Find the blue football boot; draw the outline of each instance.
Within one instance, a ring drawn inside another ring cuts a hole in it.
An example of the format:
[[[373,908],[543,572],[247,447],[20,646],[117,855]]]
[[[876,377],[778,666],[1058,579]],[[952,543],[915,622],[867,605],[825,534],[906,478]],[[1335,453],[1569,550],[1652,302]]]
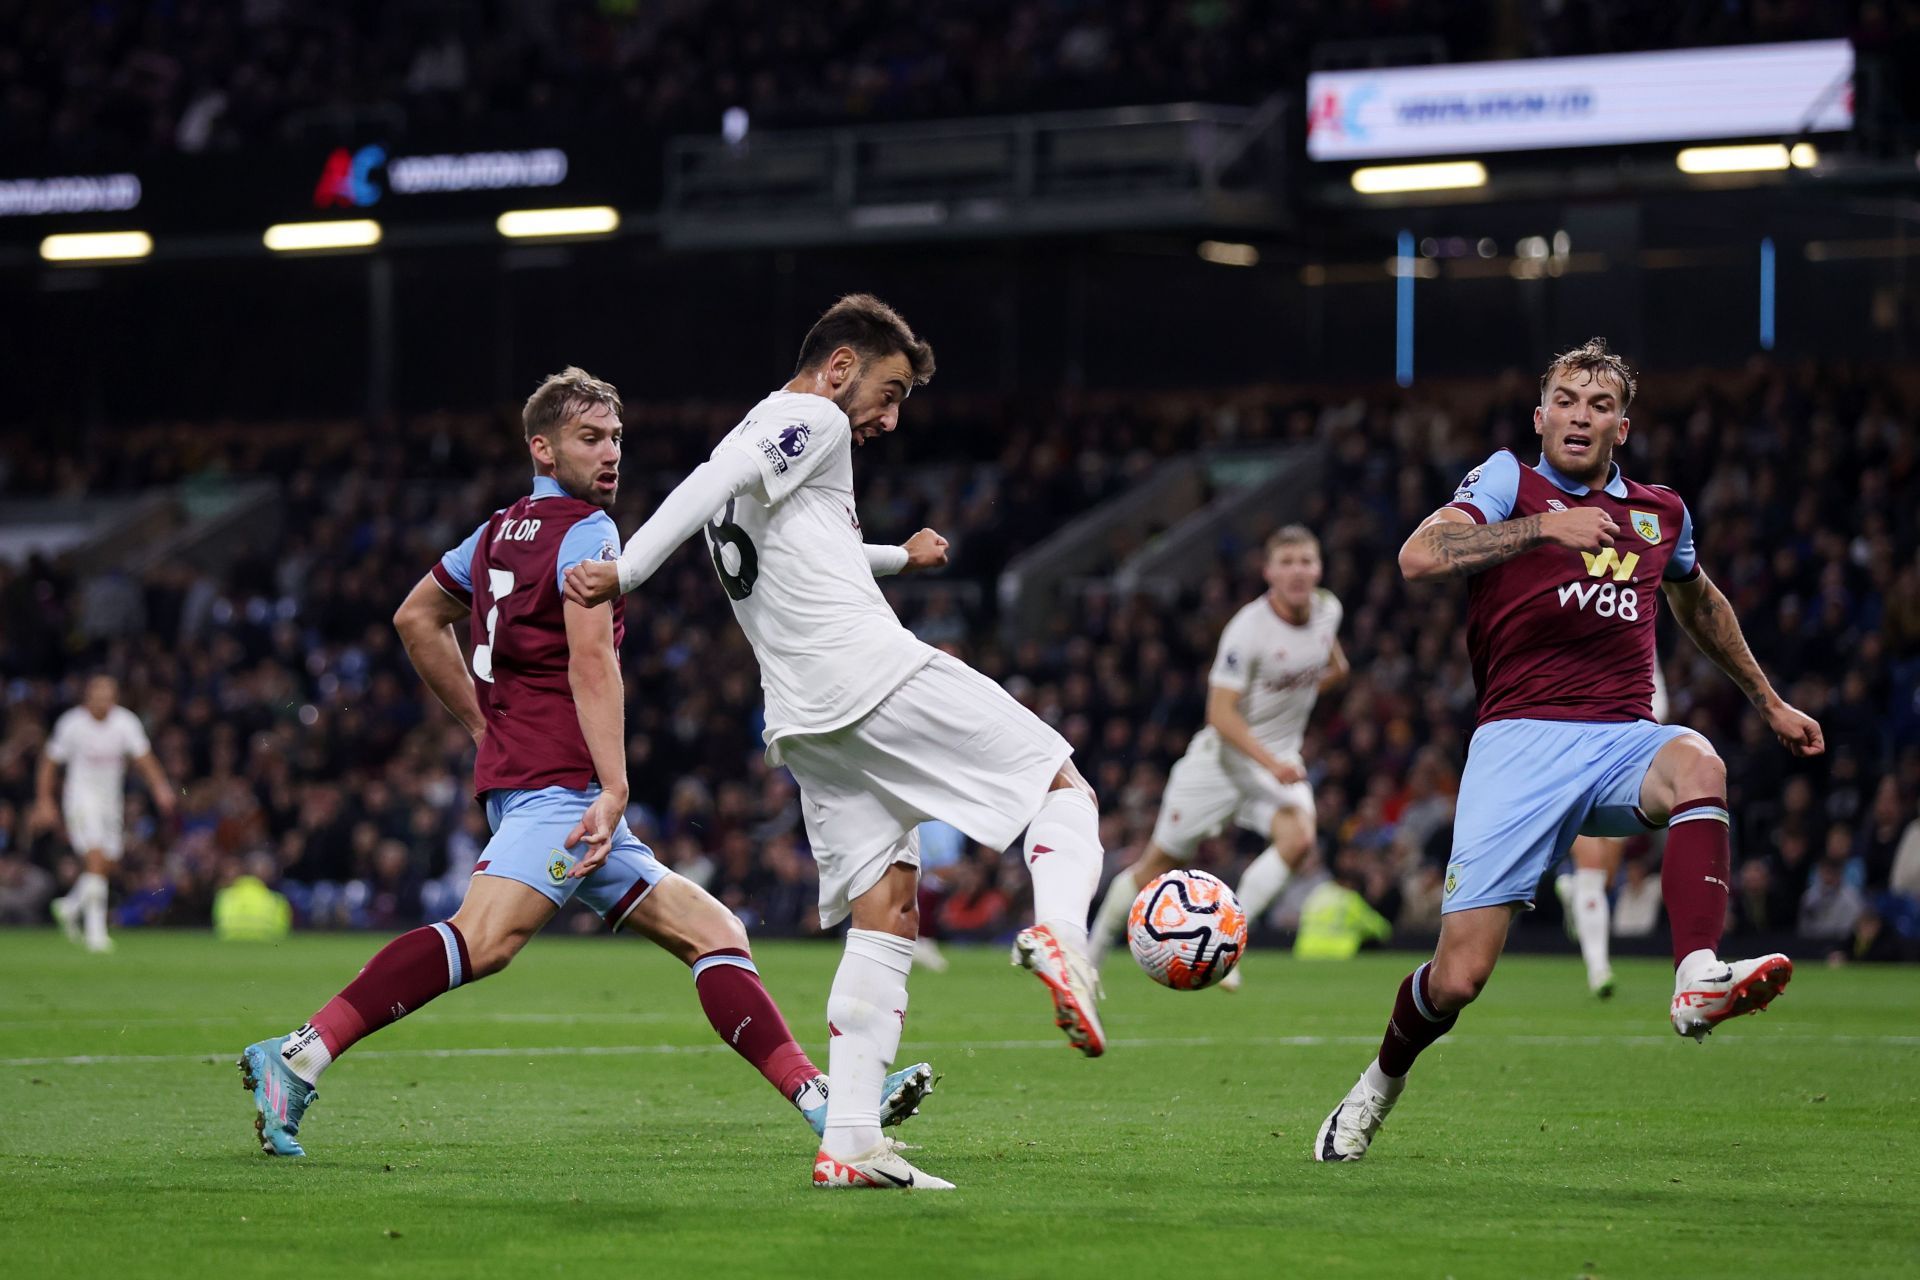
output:
[[[238,1061],[243,1087],[252,1093],[257,1113],[254,1125],[262,1151],[270,1155],[300,1157],[306,1153],[297,1140],[300,1122],[308,1106],[317,1099],[317,1090],[294,1074],[283,1062],[280,1051],[287,1037],[257,1042],[244,1050]]]
[[[932,1073],[930,1063],[920,1062],[892,1073],[884,1080],[881,1109],[881,1126],[896,1126],[917,1113],[921,1101],[933,1091],[939,1078]],[[818,1137],[823,1137],[826,1122],[828,1077],[821,1075],[808,1082],[794,1100]]]

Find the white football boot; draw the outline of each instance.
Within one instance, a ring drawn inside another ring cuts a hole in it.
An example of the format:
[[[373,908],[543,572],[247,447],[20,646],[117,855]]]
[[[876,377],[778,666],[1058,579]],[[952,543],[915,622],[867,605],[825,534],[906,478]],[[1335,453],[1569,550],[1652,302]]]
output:
[[[917,1169],[900,1155],[896,1143],[884,1140],[880,1145],[861,1155],[845,1160],[837,1160],[822,1149],[817,1154],[812,1176],[813,1187],[823,1189],[865,1189],[935,1191],[955,1189],[954,1184]]]
[[[1081,949],[1060,938],[1050,926],[1038,925],[1020,931],[1013,946],[1012,964],[1032,971],[1047,987],[1053,999],[1056,1026],[1065,1031],[1071,1044],[1089,1058],[1101,1056],[1105,1048],[1104,1034],[1095,1005],[1100,992],[1099,973]]]
[[[1240,990],[1242,982],[1242,965],[1245,958],[1215,984],[1221,991],[1229,993],[1236,993]]]
[[[1793,972],[1792,961],[1784,954],[1775,953],[1752,959],[1724,962],[1703,951],[1686,957],[1676,973],[1676,985],[1670,1011],[1671,1023],[1678,1034],[1702,1041],[1722,1020],[1763,1010],[1787,987]]]
[[[1314,1143],[1313,1158],[1321,1162],[1355,1161],[1365,1156],[1373,1139],[1397,1100],[1373,1089],[1364,1075],[1329,1115],[1320,1127]]]

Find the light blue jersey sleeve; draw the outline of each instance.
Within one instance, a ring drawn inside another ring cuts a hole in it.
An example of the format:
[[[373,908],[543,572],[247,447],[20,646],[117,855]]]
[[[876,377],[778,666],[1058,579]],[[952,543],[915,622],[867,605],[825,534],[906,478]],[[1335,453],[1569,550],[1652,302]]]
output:
[[[450,578],[469,594],[472,590],[471,569],[474,553],[479,539],[490,522],[482,522],[463,542],[443,555],[440,564]]]
[[[565,574],[573,565],[592,560],[616,561],[621,553],[617,527],[609,515],[602,510],[578,521],[564,535],[556,559],[556,582],[564,595]]]
[[[1664,570],[1663,579],[1667,581],[1688,581],[1699,573],[1693,526],[1690,510],[1683,504],[1680,530],[1676,538],[1674,550]]]
[[[1447,505],[1464,510],[1482,523],[1489,524],[1501,522],[1510,516],[1516,503],[1520,476],[1520,464],[1512,451],[1501,449],[1467,474]]]

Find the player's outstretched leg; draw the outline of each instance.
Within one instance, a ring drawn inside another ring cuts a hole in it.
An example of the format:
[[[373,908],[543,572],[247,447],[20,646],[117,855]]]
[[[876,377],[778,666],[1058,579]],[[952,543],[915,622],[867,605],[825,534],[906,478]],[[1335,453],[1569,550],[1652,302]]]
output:
[[[1070,1043],[1090,1058],[1102,1055],[1106,1042],[1096,1006],[1099,990],[1098,974],[1087,953],[1087,915],[1103,858],[1099,837],[1097,803],[1091,789],[1068,762],[1026,832],[1025,855],[1033,885],[1035,925],[1017,934],[1012,962],[1033,972],[1048,989],[1054,1008],[1056,1025],[1066,1032]]]
[[[355,980],[292,1033],[248,1045],[238,1060],[244,1087],[255,1095],[255,1129],[264,1153],[297,1157],[306,1154],[296,1138],[306,1109],[317,1099],[317,1081],[336,1057],[360,1039],[461,985],[473,975],[466,940],[452,921],[416,929],[393,940],[367,963]]]
[[[1667,806],[1669,832],[1662,864],[1662,892],[1671,930],[1677,981],[1669,1015],[1676,1033],[1701,1041],[1720,1023],[1732,1017],[1762,1011],[1786,988],[1793,972],[1792,960],[1778,953],[1731,963],[1717,957],[1730,891],[1730,847],[1724,766],[1704,739],[1688,733],[1662,746],[1648,771],[1644,793],[1651,812]]]
[[[263,1152],[297,1157],[306,1154],[297,1137],[304,1111],[317,1099],[316,1084],[333,1061],[359,1040],[424,1007],[439,995],[503,969],[527,939],[553,916],[556,905],[531,887],[496,875],[476,876],[459,911],[450,920],[409,931],[376,953],[350,984],[292,1033],[250,1044],[238,1060],[244,1087],[253,1094],[256,1111],[255,1127]]]
[[[1496,962],[1512,917],[1512,907],[1498,906],[1471,909],[1445,916],[1435,957],[1402,980],[1377,1058],[1321,1124],[1314,1141],[1313,1158],[1317,1161],[1349,1161],[1361,1159],[1404,1090],[1408,1073],[1419,1054],[1454,1028],[1460,1011],[1480,993]]]

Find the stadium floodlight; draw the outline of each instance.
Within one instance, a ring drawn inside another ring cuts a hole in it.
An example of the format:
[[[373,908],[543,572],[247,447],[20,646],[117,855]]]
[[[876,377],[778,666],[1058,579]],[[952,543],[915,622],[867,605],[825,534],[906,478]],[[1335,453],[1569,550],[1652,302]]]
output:
[[[1371,195],[1474,188],[1486,185],[1488,176],[1485,166],[1479,161],[1468,160],[1402,165],[1364,167],[1353,172],[1351,179],[1352,188],[1360,194]]]
[[[40,256],[47,262],[88,262],[137,260],[149,256],[153,248],[152,237],[143,231],[52,234],[44,238],[40,246]]]
[[[1255,246],[1243,243],[1207,240],[1201,242],[1197,248],[1198,256],[1205,261],[1217,265],[1244,267],[1256,266],[1261,258]]]
[[[274,224],[264,232],[263,241],[267,248],[276,252],[295,252],[368,247],[378,244],[383,236],[379,222],[369,219],[353,219]]]
[[[514,210],[503,213],[496,220],[497,231],[503,236],[510,238],[584,236],[608,234],[616,230],[620,223],[619,213],[609,205],[583,207],[524,210]]]
[[[1818,163],[1818,151],[1809,143],[1799,143],[1791,148],[1781,143],[1686,147],[1676,157],[1677,168],[1688,174],[1717,174],[1780,171],[1793,167],[1809,168]]]

